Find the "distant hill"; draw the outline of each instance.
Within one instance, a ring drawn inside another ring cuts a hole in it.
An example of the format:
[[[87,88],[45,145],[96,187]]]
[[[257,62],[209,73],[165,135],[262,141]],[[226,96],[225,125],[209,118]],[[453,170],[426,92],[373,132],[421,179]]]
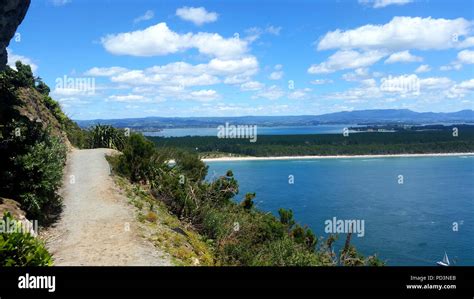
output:
[[[419,124],[448,123],[474,123],[474,110],[464,110],[450,113],[416,112],[406,109],[377,109],[375,110],[368,110],[346,111],[320,115],[282,116],[252,116],[230,117],[150,117],[142,118],[81,120],[76,121],[80,126],[85,128],[98,124],[108,124],[118,127],[127,127],[139,130],[149,130],[165,128],[206,127],[214,127],[228,122],[232,124],[248,124],[264,126],[299,126],[325,124],[379,124],[396,123]]]

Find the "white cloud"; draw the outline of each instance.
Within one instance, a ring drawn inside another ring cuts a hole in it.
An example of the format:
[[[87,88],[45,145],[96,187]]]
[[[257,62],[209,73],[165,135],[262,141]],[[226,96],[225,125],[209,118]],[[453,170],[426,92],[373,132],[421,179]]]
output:
[[[249,76],[255,74],[258,70],[258,63],[257,59],[253,56],[249,56],[238,59],[229,59],[225,60],[217,58],[213,59],[208,63],[209,71],[214,74],[225,74],[229,75],[234,74],[244,74]]]
[[[474,64],[474,51],[466,50],[462,50],[464,51],[459,52],[457,56],[459,62],[465,64]]]
[[[467,80],[455,85],[445,92],[445,95],[449,98],[461,98],[465,97],[468,93],[473,93],[474,91],[474,79],[469,79],[471,80]]]
[[[113,95],[109,96],[107,100],[109,101],[120,102],[128,102],[126,103],[135,102],[148,102],[151,100],[141,95],[133,94],[129,94],[127,95]]]
[[[110,34],[102,38],[101,42],[105,49],[109,52],[116,55],[149,56],[165,55],[180,52],[193,48],[197,49],[200,53],[221,58],[231,58],[240,57],[245,54],[248,50],[247,42],[238,38],[224,38],[216,33],[212,33],[200,32],[196,34],[191,33],[181,34],[175,32],[169,29],[166,23],[162,22],[142,30],[135,31],[116,34]]]
[[[440,70],[443,71],[458,70],[462,69],[464,63],[465,64],[474,64],[474,51],[468,50],[462,50],[464,51],[460,51],[457,55],[457,59],[449,64],[440,67]]]
[[[209,12],[203,7],[181,7],[183,8],[178,8],[176,11],[176,15],[182,19],[193,23],[198,26],[200,26],[206,23],[208,23],[215,22],[218,18],[218,14],[214,12]]]
[[[358,68],[366,67],[371,65],[378,61],[387,55],[385,51],[373,50],[364,52],[360,52],[353,50],[340,50],[335,53],[328,58],[327,61],[321,63],[317,65],[313,65],[308,69],[308,73],[312,74],[316,74],[331,73],[340,70]]]
[[[362,86],[354,88],[349,89],[345,91],[336,92],[325,95],[326,98],[331,99],[343,100],[354,101],[361,101],[367,99],[377,99],[383,97],[383,93],[378,86],[370,86],[362,85]],[[354,103],[356,102],[351,102]]]
[[[30,65],[31,69],[33,73],[36,73],[38,67],[30,58],[20,55],[13,53],[13,51],[7,48],[7,52],[8,58],[7,65],[16,70],[16,66],[15,65],[16,61],[20,61],[24,64]]]
[[[274,26],[270,25],[271,26],[267,26],[265,30],[268,33],[274,35],[279,35],[282,28],[283,27],[278,26]]]
[[[84,73],[91,76],[102,76],[109,77],[110,81],[118,86],[122,86],[128,89],[132,89],[133,95],[140,95],[146,98],[153,98],[155,102],[157,97],[164,99],[168,98],[175,100],[194,100],[203,102],[210,101],[220,98],[220,95],[214,89],[191,90],[187,89],[188,87],[199,86],[208,86],[221,83],[230,84],[241,84],[251,81],[251,77],[258,72],[259,68],[257,59],[253,56],[247,56],[237,59],[227,59],[215,58],[210,60],[209,63],[204,63],[193,65],[182,61],[170,63],[165,65],[158,65],[143,69],[129,69],[117,66],[111,67],[94,67]],[[139,98],[127,97],[112,97],[109,100],[121,101],[144,100]],[[246,85],[242,85],[242,89],[255,90],[259,87],[259,83],[252,82]]]
[[[98,77],[103,76],[107,76],[105,77],[117,75],[124,72],[129,71],[125,68],[121,67],[109,67],[103,68],[97,67],[93,67],[84,73],[84,75],[89,76],[94,76]]]
[[[421,65],[415,70],[415,73],[422,73],[431,71],[431,67],[429,65],[425,64]]]
[[[134,19],[133,23],[138,23],[140,22],[149,20],[153,18],[154,16],[154,12],[151,10],[147,10],[144,14]]]
[[[458,44],[458,48],[465,48],[474,47],[474,37],[467,37]]]
[[[250,80],[251,76],[257,73],[259,69],[258,62],[256,58],[252,56],[248,56],[240,59],[232,60],[225,60],[217,58],[212,59],[208,64],[200,64],[194,65],[184,62],[176,62],[163,65],[154,66],[143,70],[128,70],[124,68],[117,67],[107,68],[93,68],[85,73],[98,76],[102,75],[109,76],[112,82],[127,84],[134,86],[141,85],[166,85],[173,86],[177,85],[190,86],[200,86],[217,84],[223,81],[227,84],[240,84]]]
[[[440,69],[442,71],[458,70],[462,69],[462,64],[456,61],[453,62],[447,65],[441,66]]]
[[[219,97],[218,93],[214,90],[208,89],[210,90],[202,90],[194,91],[189,94],[189,99],[191,99],[199,101],[203,101],[205,102],[214,100],[219,98]]]
[[[386,59],[384,63],[391,64],[389,63],[406,62],[420,62],[424,59],[421,57],[420,57],[413,55],[407,50],[404,51],[398,52],[397,52],[390,55],[388,59]]]
[[[446,77],[431,77],[427,78],[421,78],[420,80],[420,84],[421,88],[426,89],[444,89],[448,88],[454,84],[454,82],[450,79]]]
[[[278,64],[274,66],[274,71],[269,75],[269,79],[272,80],[279,80],[283,77],[284,73],[282,70],[283,66],[280,64]]]
[[[274,71],[276,72],[272,72],[269,76],[269,79],[272,80],[280,80],[283,76],[284,72],[282,71]]]
[[[382,8],[391,5],[404,5],[413,2],[413,0],[359,0],[358,2],[361,4],[366,5],[370,5],[374,8]]]
[[[293,91],[288,94],[288,98],[294,100],[298,100],[307,98],[308,94],[311,90],[310,88],[305,88],[303,89],[298,89]]]
[[[252,27],[244,31],[247,35],[244,39],[250,42],[253,42],[260,38],[263,34],[268,34],[272,35],[277,36],[279,35],[282,28],[283,27],[270,25],[262,29],[262,28],[258,27]]]
[[[271,100],[276,100],[284,96],[285,94],[285,92],[279,87],[275,85],[273,85],[260,91],[255,94],[252,98],[265,98]]]
[[[240,89],[243,91],[254,91],[262,89],[264,86],[264,84],[257,81],[251,81],[241,84]]]
[[[352,82],[355,81],[360,81],[364,79],[366,79],[370,77],[369,70],[368,68],[357,68],[352,72],[346,73],[342,75],[342,78],[346,81]]]
[[[309,82],[312,84],[317,85],[321,85],[331,83],[333,83],[333,80],[329,79],[316,79]]]
[[[472,33],[472,23],[464,18],[450,19],[436,19],[429,17],[425,18],[415,17],[402,17],[396,16],[390,22],[382,25],[375,25],[369,24],[353,29],[344,31],[339,29],[326,33],[317,45],[317,50],[338,49],[386,49],[393,50],[418,49],[423,50],[452,48],[461,46],[457,39],[458,38]]]
[[[61,98],[57,99],[57,100],[62,108],[67,108],[75,106],[82,106],[90,103],[90,102],[77,97],[63,97],[65,98]]]

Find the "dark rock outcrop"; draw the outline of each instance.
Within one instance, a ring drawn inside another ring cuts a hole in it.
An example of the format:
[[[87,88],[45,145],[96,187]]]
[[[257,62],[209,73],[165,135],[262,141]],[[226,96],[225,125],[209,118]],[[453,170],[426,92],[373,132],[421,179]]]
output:
[[[8,46],[10,41],[14,35],[18,27],[23,20],[30,4],[30,0],[1,0],[0,3],[0,70],[3,70],[5,67],[8,59],[6,49]]]

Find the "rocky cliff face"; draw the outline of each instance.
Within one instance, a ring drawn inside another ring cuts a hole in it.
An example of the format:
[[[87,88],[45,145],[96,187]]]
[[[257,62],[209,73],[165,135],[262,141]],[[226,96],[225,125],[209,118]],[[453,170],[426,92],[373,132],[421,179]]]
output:
[[[0,70],[4,69],[7,63],[7,54],[6,49],[10,41],[14,35],[19,25],[22,21],[25,16],[27,11],[30,4],[30,0],[1,0],[0,3]]]

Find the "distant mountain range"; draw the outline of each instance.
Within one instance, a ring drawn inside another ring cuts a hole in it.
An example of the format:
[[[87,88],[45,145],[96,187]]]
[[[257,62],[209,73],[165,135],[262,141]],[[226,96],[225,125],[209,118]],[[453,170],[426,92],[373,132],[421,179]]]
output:
[[[416,112],[406,109],[377,109],[375,110],[367,110],[347,111],[318,115],[284,116],[251,116],[229,117],[149,117],[143,118],[109,119],[81,120],[76,121],[81,127],[86,128],[98,124],[107,124],[122,128],[126,127],[138,130],[152,130],[166,128],[212,127],[218,126],[228,122],[235,125],[242,124],[247,124],[263,126],[304,126],[324,124],[394,124],[398,123],[409,124],[457,123],[474,123],[474,110],[464,110],[450,113]]]

